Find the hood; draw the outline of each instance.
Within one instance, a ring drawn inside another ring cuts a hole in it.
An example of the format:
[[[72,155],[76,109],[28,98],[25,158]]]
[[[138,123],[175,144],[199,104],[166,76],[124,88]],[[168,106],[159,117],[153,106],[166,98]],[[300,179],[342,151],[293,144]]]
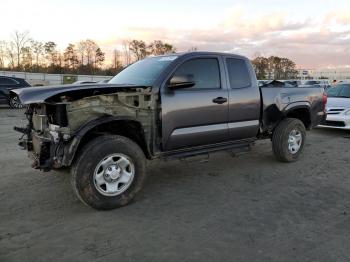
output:
[[[135,90],[138,88],[148,88],[143,86],[126,85],[106,84],[86,84],[78,85],[73,85],[50,86],[22,88],[10,91],[11,95],[17,95],[19,98],[22,104],[42,103],[47,102],[52,98],[56,96],[72,94],[78,94],[83,97],[87,96],[112,93],[120,91],[127,89],[130,91]]]
[[[338,108],[336,107],[343,108],[350,108],[350,98],[332,97],[328,97],[327,103],[327,107],[330,108]]]

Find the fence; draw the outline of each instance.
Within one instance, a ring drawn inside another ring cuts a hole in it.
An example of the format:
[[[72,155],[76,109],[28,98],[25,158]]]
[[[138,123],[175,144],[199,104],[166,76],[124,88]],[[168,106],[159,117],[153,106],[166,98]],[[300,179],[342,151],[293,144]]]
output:
[[[39,85],[59,85],[69,83],[75,81],[100,81],[109,79],[113,76],[89,75],[81,75],[59,74],[33,73],[23,72],[4,71],[0,71],[0,76],[11,76],[26,79],[32,86]],[[298,79],[327,79],[331,80],[335,79],[337,80],[346,79],[350,79],[350,69],[336,70],[326,70],[304,69],[299,69]]]
[[[345,80],[350,79],[350,69],[348,68],[344,68],[342,69],[302,69],[298,70],[298,78],[301,79],[319,79],[338,80]]]
[[[35,73],[22,72],[4,71],[0,71],[0,76],[10,76],[15,77],[22,78],[28,81],[31,85],[35,86],[36,85],[59,85],[67,83],[71,80],[73,79],[77,81],[100,81],[108,79],[109,79],[113,76],[90,75],[80,75],[58,74]]]

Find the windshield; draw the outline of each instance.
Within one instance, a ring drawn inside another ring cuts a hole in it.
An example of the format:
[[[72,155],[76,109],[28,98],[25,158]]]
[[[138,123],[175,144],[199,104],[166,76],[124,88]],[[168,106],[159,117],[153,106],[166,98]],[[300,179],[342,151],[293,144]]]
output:
[[[350,98],[350,84],[340,84],[332,88],[329,88],[327,91],[328,98],[329,97],[341,97]]]
[[[177,56],[171,55],[172,56],[153,57],[142,60],[134,63],[123,70],[110,80],[109,83],[116,84],[126,84],[142,86],[152,86],[160,74],[164,71],[167,66],[177,58]]]

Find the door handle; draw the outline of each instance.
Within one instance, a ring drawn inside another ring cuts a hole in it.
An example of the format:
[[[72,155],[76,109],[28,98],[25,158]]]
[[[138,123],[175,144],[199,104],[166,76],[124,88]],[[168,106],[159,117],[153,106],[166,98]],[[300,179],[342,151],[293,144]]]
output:
[[[213,102],[218,104],[222,104],[227,102],[227,98],[222,97],[218,97],[212,100]]]

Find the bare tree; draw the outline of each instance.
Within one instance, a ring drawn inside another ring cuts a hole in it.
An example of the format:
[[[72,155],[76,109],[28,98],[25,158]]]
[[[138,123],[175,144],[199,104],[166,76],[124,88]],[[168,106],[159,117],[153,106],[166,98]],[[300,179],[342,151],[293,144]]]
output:
[[[21,66],[26,70],[28,70],[32,68],[33,62],[33,54],[31,48],[27,46],[28,47],[23,47],[21,51]]]
[[[105,53],[99,48],[101,47],[97,47],[96,51],[95,49],[94,60],[94,67],[97,69],[102,66],[104,61],[105,61]]]
[[[54,65],[56,60],[55,58],[56,50],[56,43],[49,41],[50,42],[46,42],[44,45],[45,54],[47,55],[47,59],[49,60],[49,64],[52,65]]]
[[[17,61],[17,68],[19,68],[21,64],[21,56],[24,46],[25,48],[27,44],[30,40],[28,34],[30,34],[26,31],[27,32],[21,32],[15,31],[12,36],[12,38],[11,42],[13,45],[15,50],[15,54]]]
[[[129,49],[133,54],[136,60],[137,61],[138,61],[144,58],[148,55],[146,43],[142,40],[132,40],[129,45]]]
[[[162,55],[166,54],[173,53],[175,52],[175,48],[170,44],[166,43],[164,43],[160,40],[156,40],[152,42],[147,48],[148,49],[150,54],[157,55]]]
[[[65,50],[64,55],[63,53],[64,58],[65,66],[67,69],[71,69],[75,70],[76,69],[79,62],[78,60],[77,53],[76,49],[74,44],[69,44]]]
[[[271,56],[268,58],[260,56],[252,60],[252,63],[258,79],[294,79],[297,75],[296,64],[291,60],[287,58],[279,57],[275,56]]]
[[[80,41],[77,45],[77,50],[80,57],[80,66],[83,66],[84,64],[84,60],[86,49],[86,45],[85,41]]]
[[[130,48],[130,41],[126,40],[123,40],[122,45],[124,60],[124,65],[127,66],[132,63],[132,58]]]
[[[38,41],[32,40],[31,41],[31,48],[34,54],[35,59],[35,63],[38,67],[40,65],[39,60],[40,62],[40,58],[44,55],[44,47],[43,43]]]
[[[87,39],[85,42],[85,47],[86,47],[85,51],[87,63],[88,66],[90,66],[94,64],[94,56],[96,51],[99,47],[98,46],[93,40]]]
[[[9,67],[13,69],[15,68],[15,56],[16,58],[15,49],[16,51],[15,46],[13,42],[9,42],[6,47],[6,56],[9,63]]]
[[[114,48],[113,53],[112,66],[114,70],[119,70],[117,69],[121,68],[120,55],[120,50],[119,52],[116,48],[115,50]]]
[[[70,73],[74,72],[88,74],[99,73],[112,74],[116,73],[133,62],[142,59],[151,54],[160,55],[175,52],[175,48],[169,43],[165,43],[160,40],[153,41],[149,44],[142,40],[123,40],[120,50],[116,49],[110,54],[111,65],[107,67],[102,67],[107,59],[106,55],[96,42],[90,39],[83,40],[76,44],[69,44],[67,48],[63,51],[58,50],[56,43],[52,41],[42,42],[34,40],[29,38],[28,32],[22,32],[14,31],[10,41],[0,41],[0,68],[7,68],[13,70],[29,70],[33,72],[64,73]]]
[[[259,56],[260,57],[257,57],[252,60],[252,64],[254,68],[257,78],[260,80],[266,79],[266,77],[270,77],[268,75],[269,62],[267,58]]]
[[[0,41],[0,67],[1,69],[5,67],[5,63],[6,53],[7,42],[5,41]]]

